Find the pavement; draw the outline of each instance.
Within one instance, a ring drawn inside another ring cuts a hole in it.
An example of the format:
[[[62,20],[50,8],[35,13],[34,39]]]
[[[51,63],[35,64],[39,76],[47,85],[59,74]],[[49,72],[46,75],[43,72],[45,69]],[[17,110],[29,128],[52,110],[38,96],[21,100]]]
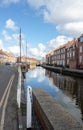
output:
[[[0,65],[0,130],[18,130],[18,115],[17,117],[18,113],[17,115],[18,110],[17,105],[17,89],[18,77],[18,73],[17,69],[16,69],[13,67],[8,66]]]
[[[17,93],[18,77],[18,70],[14,67],[9,66],[11,65],[0,65],[0,130],[26,130],[26,102],[25,97],[24,82],[24,78],[22,75],[21,86],[21,106],[22,107],[18,108],[17,99]],[[35,114],[34,110],[33,109],[32,116],[33,116],[32,121],[32,128],[30,129],[38,130],[42,130],[41,125],[40,125],[38,120]]]

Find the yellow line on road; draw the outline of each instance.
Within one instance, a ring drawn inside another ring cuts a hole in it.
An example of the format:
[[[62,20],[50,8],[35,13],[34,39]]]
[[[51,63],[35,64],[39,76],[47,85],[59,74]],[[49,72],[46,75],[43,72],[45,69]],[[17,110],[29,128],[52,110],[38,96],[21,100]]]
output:
[[[3,130],[4,126],[5,113],[8,100],[8,99],[10,92],[11,88],[15,75],[13,74],[9,82],[7,87],[9,88],[6,90],[7,92],[3,107],[2,115],[1,120],[1,124],[0,122],[1,126],[0,124],[0,130]],[[7,91],[7,90],[8,90],[9,91]],[[4,97],[5,97],[5,96],[4,95]]]

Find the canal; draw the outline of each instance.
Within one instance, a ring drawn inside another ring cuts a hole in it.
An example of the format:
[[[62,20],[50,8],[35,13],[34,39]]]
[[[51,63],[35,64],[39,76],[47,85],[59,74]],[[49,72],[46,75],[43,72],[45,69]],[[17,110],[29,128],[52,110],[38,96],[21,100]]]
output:
[[[33,88],[40,88],[38,87],[42,88],[48,92],[57,102],[63,106],[65,110],[69,112],[78,122],[80,122],[81,125],[83,125],[83,80],[79,78],[76,78],[68,76],[64,76],[60,74],[55,73],[44,69],[45,68],[40,67],[36,67],[36,68],[30,70],[26,73],[25,86],[25,90],[26,88],[26,87],[31,86]]]

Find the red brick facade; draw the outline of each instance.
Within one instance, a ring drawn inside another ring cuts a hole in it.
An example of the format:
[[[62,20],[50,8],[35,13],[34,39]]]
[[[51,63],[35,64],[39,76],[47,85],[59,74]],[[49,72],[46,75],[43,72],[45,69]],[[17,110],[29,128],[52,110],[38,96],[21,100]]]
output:
[[[83,35],[81,35],[78,39],[74,39],[71,41],[70,41],[62,46],[59,47],[55,50],[51,51],[51,53],[47,54],[46,57],[46,63],[52,65],[57,66],[61,66],[65,67],[64,66],[72,69],[81,68],[83,68]]]
[[[79,41],[78,48],[79,48],[78,51],[79,49],[78,54],[78,64],[79,68],[83,68],[83,36],[82,34],[78,40]]]

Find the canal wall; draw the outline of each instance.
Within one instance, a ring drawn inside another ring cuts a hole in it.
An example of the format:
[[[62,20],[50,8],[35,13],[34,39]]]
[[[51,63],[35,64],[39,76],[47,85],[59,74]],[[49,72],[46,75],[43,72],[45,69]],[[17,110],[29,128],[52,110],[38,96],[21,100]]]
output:
[[[83,78],[83,70],[71,69],[59,67],[50,66],[46,65],[41,65],[42,67],[50,70],[54,72],[59,73],[64,75],[68,75],[76,77]]]
[[[71,116],[73,115],[71,115],[65,110],[63,110],[65,109],[54,100],[56,99],[54,99],[45,91],[41,88],[33,88],[33,92],[32,90],[33,96],[33,107],[38,118],[43,128],[43,130],[83,130],[83,127],[74,119],[75,118]]]

